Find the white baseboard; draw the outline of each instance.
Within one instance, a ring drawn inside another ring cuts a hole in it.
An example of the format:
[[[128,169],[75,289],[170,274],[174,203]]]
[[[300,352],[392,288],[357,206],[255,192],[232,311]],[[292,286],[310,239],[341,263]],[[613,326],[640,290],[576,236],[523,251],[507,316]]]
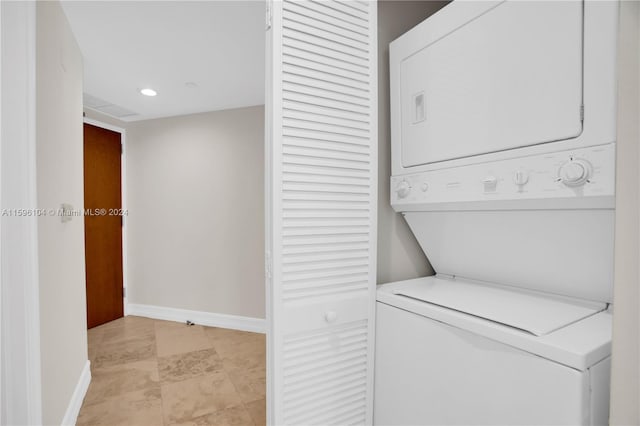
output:
[[[188,320],[199,325],[224,328],[261,333],[266,333],[266,327],[265,320],[256,318],[232,315],[205,312],[141,304],[128,304],[127,309],[128,315],[139,316],[156,319],[180,322],[185,322]]]
[[[88,389],[91,380],[90,361],[87,360],[82,372],[77,383],[68,406],[61,424],[64,426],[71,426],[75,425],[84,399]]]

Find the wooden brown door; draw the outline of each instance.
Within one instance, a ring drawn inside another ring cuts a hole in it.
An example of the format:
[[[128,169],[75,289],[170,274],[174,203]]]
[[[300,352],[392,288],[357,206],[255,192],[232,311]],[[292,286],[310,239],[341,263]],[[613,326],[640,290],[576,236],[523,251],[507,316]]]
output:
[[[85,231],[86,285],[87,315],[87,326],[91,328],[123,316],[123,274],[122,251],[122,219],[120,215],[122,206],[121,191],[121,135],[122,134],[84,123],[84,173]]]

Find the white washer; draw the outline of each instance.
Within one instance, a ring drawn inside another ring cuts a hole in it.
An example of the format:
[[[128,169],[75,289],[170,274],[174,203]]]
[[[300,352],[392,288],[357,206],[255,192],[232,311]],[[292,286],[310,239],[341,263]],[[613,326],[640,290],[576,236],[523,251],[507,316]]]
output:
[[[608,405],[611,331],[611,315],[606,309],[606,305],[537,295],[497,286],[431,277],[384,285],[379,289],[376,320],[375,425],[606,425],[608,418]],[[489,307],[494,316],[489,320],[478,315]],[[419,298],[432,296],[439,300],[427,304]]]
[[[377,425],[473,425],[477,424],[582,425],[608,424],[615,187],[616,49],[618,4],[614,2],[530,2],[524,1],[454,2],[390,44],[392,151],[391,205],[403,215],[438,275],[380,286],[377,295],[374,420]]]

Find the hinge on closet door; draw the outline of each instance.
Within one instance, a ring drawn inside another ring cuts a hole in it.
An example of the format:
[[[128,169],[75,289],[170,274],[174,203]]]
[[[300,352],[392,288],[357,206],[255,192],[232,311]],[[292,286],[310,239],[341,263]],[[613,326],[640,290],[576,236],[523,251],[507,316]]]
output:
[[[267,31],[271,28],[272,24],[272,18],[273,0],[267,0],[265,1],[266,5],[266,11],[265,9],[266,14],[265,31]]]
[[[123,293],[122,291],[123,297],[124,298],[126,298],[126,287],[123,287]]]
[[[582,123],[584,120],[584,105],[583,103],[580,107],[580,119]]]

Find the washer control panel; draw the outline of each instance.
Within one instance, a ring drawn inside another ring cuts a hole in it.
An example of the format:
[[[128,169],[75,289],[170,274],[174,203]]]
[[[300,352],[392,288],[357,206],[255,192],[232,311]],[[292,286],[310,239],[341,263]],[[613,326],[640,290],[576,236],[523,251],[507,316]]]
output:
[[[391,177],[391,203],[399,212],[413,205],[426,204],[494,201],[597,197],[613,197],[615,193],[615,143],[593,147],[471,165]]]

